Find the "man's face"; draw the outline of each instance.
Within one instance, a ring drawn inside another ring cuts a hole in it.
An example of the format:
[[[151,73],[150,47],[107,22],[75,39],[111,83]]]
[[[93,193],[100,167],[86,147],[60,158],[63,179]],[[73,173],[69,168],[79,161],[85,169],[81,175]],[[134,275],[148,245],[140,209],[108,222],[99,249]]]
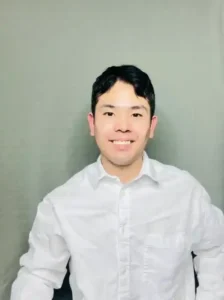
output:
[[[90,134],[95,137],[96,142],[103,157],[107,159],[111,164],[118,166],[125,166],[130,165],[141,156],[147,143],[148,139],[153,137],[157,121],[155,115],[151,121],[149,103],[145,98],[137,96],[132,85],[125,83],[118,80],[110,90],[99,97],[94,116],[90,113],[88,116],[88,120],[90,129]]]

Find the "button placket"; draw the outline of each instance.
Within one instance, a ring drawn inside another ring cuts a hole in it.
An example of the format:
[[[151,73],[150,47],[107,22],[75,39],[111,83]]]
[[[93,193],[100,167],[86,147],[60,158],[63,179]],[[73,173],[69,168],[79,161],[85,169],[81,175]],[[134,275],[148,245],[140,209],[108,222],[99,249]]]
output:
[[[130,255],[130,251],[129,238],[130,234],[129,229],[130,226],[129,221],[129,215],[130,211],[129,202],[129,195],[127,190],[121,189],[120,193],[119,202],[119,211],[118,220],[119,224],[118,239],[119,261],[119,299],[121,300],[125,300],[129,299],[129,275]]]

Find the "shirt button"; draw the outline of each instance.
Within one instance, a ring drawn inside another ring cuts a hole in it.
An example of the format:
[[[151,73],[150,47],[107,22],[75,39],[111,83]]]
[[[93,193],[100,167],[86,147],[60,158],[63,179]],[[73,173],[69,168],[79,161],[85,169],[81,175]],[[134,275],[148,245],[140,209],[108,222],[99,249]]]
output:
[[[128,192],[127,190],[123,188],[122,190],[121,188],[121,193],[120,191],[121,196],[127,196]]]
[[[124,232],[124,226],[122,226],[120,225],[119,231],[123,236]]]

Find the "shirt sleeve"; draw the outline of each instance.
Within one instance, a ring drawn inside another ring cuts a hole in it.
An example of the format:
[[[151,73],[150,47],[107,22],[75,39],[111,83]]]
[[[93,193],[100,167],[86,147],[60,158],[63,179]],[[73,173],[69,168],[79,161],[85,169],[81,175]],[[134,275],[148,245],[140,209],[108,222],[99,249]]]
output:
[[[194,260],[195,267],[198,277],[199,286],[197,289],[197,293],[196,300],[224,300],[224,215],[220,209],[211,204],[210,198],[206,191],[203,189],[200,199],[201,213],[199,225],[199,229],[201,232],[201,237],[199,242],[195,246],[193,250],[197,257]]]
[[[11,300],[51,300],[53,297],[54,289],[60,288],[66,273],[66,268],[70,255],[64,239],[63,239],[56,215],[52,204],[49,199],[45,198],[39,205],[32,229],[29,235],[29,251],[20,258],[20,265],[21,267],[15,280],[12,285],[11,294]]]

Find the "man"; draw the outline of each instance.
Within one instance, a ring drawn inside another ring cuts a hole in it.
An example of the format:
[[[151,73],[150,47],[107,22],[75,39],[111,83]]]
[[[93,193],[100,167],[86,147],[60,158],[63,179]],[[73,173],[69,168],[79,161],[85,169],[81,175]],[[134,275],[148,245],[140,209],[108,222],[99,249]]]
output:
[[[211,204],[209,196],[203,187],[188,173],[171,166],[165,165],[149,158],[144,150],[149,138],[153,138],[158,119],[155,115],[155,96],[154,89],[148,75],[135,66],[125,65],[110,67],[97,78],[92,88],[92,111],[88,116],[90,134],[94,137],[101,153],[97,161],[76,174],[67,182],[50,193],[39,205],[36,217],[29,238],[29,251],[20,258],[21,269],[12,287],[11,300],[50,300],[53,296],[53,289],[60,288],[65,275],[67,262],[70,258],[70,284],[74,294],[74,281],[79,288],[83,300],[191,300],[195,299],[194,272],[191,253],[196,253],[195,266],[199,281],[196,300],[224,300],[224,218],[222,212]]]

